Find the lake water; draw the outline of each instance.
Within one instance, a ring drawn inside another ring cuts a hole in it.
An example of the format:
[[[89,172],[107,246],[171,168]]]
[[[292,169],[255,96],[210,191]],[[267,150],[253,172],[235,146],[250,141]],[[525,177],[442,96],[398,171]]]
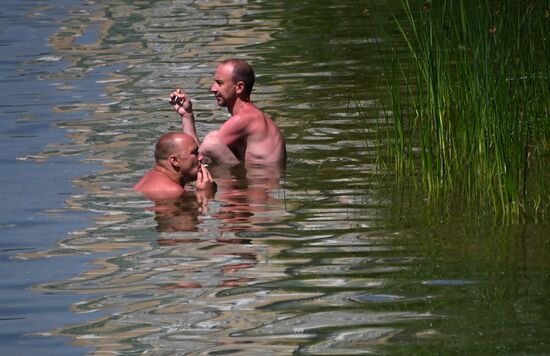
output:
[[[391,37],[397,32],[391,15],[399,16],[399,1],[239,1],[67,1],[4,2],[0,38],[2,54],[1,163],[0,269],[2,276],[0,351],[4,354],[336,354],[550,354],[548,225],[544,223],[497,227],[491,221],[462,219],[453,205],[442,210],[431,209],[413,189],[397,189],[378,173],[376,157],[384,115],[381,101],[382,67],[390,48],[373,28],[373,21],[382,25]],[[274,118],[286,135],[289,159],[284,176],[252,168],[213,171],[220,188],[206,210],[200,209],[192,193],[174,205],[157,207],[130,189],[153,163],[152,147],[161,132],[180,129],[179,119],[167,103],[167,94],[176,87],[184,88],[193,99],[199,137],[221,125],[228,113],[217,106],[209,88],[217,61],[230,57],[249,59],[258,75],[252,100]]]

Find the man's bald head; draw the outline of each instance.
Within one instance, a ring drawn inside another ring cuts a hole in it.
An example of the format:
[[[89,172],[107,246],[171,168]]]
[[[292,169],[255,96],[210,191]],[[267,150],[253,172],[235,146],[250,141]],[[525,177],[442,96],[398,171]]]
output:
[[[241,80],[244,84],[246,98],[250,97],[254,85],[255,79],[255,74],[251,66],[245,61],[241,59],[231,58],[232,59],[227,59],[219,63],[219,65],[231,65],[233,69],[232,72],[232,80],[234,84],[238,83]]]
[[[155,147],[155,159],[157,163],[163,160],[167,160],[169,156],[174,154],[180,150],[182,146],[194,146],[195,142],[191,136],[187,134],[179,132],[169,132],[162,135],[158,140]]]

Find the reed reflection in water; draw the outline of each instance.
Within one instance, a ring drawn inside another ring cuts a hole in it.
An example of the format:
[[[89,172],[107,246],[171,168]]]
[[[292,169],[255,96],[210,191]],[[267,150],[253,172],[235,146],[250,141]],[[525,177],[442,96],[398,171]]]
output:
[[[368,29],[364,9],[351,0],[321,4],[312,1],[284,2],[164,1],[149,3],[117,1],[91,3],[92,11],[77,13],[51,41],[61,56],[71,63],[64,71],[51,76],[60,82],[91,76],[106,87],[104,97],[57,108],[63,112],[90,110],[92,120],[59,123],[71,132],[72,144],[59,147],[53,155],[86,154],[89,161],[102,164],[106,170],[75,181],[84,192],[68,200],[69,207],[100,213],[93,226],[71,234],[55,249],[26,258],[82,253],[97,256],[96,267],[73,279],[36,285],[37,291],[95,295],[72,306],[75,313],[89,313],[91,322],[59,328],[56,333],[71,337],[74,344],[95,348],[96,353],[211,353],[346,354],[448,350],[454,351],[477,347],[477,314],[496,304],[493,291],[522,286],[523,281],[502,274],[501,260],[492,258],[497,248],[479,255],[477,248],[467,249],[457,241],[469,243],[467,229],[426,224],[421,217],[426,211],[409,209],[414,198],[379,183],[375,153],[380,142],[377,132],[383,119],[382,106],[376,98],[381,60],[371,56],[383,41]],[[250,60],[259,76],[252,100],[274,117],[287,137],[289,161],[284,174],[247,166],[228,171],[212,169],[220,191],[205,205],[192,193],[172,202],[155,205],[129,189],[152,164],[152,146],[162,132],[179,129],[179,121],[167,103],[167,94],[179,85],[192,97],[200,137],[219,126],[228,113],[219,110],[208,90],[215,65],[219,59],[236,56]],[[507,317],[491,315],[485,319],[484,331],[497,324],[516,331]],[[90,31],[98,35],[96,40],[86,44],[75,40]],[[537,277],[534,299],[544,294],[544,278]],[[374,1],[368,3],[371,14],[386,11],[387,4],[379,5]],[[353,105],[356,98],[364,109],[363,116]],[[93,77],[100,68],[108,77]],[[541,312],[534,308],[532,319],[539,318]],[[514,298],[495,299],[504,304]]]

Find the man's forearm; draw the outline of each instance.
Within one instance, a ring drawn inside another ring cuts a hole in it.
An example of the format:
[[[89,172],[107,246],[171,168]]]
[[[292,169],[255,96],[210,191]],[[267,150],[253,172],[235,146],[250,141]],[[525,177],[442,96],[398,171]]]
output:
[[[190,112],[184,112],[184,113],[179,116],[181,116],[182,124],[182,128],[183,132],[193,137],[198,147],[200,144],[200,142],[196,132],[194,116],[193,112],[189,113]]]
[[[201,146],[199,148],[200,153],[204,156],[206,161],[209,162],[223,165],[227,165],[231,166],[239,164],[239,160],[231,150],[220,139],[218,135],[218,130],[210,132],[206,135]]]

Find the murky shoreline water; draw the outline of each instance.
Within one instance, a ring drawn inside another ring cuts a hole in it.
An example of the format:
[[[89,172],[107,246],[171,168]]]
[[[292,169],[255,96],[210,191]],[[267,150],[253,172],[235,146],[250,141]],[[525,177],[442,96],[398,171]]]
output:
[[[60,194],[64,202],[57,200],[23,214],[33,218],[54,206],[55,227],[76,214],[76,226],[46,233],[57,237],[30,248],[4,249],[4,256],[19,258],[5,262],[9,282],[16,279],[15,269],[22,264],[45,272],[33,278],[22,276],[23,283],[33,287],[19,313],[3,312],[3,325],[15,326],[14,314],[25,325],[15,342],[6,343],[6,350],[31,352],[40,345],[42,354],[111,353],[199,354],[222,353],[316,354],[515,353],[543,353],[549,349],[542,338],[548,325],[544,301],[549,296],[547,265],[548,239],[543,225],[501,229],[488,226],[469,226],[462,221],[438,222],[438,212],[424,210],[414,197],[382,185],[376,169],[375,153],[382,114],[378,94],[380,58],[373,55],[382,40],[369,30],[369,16],[386,12],[386,6],[367,4],[368,11],[349,0],[326,6],[312,3],[195,1],[140,3],[98,1],[76,5],[51,39],[53,50],[45,54],[56,70],[38,69],[41,81],[54,87],[60,98],[51,102],[58,136],[45,141],[62,143],[16,153],[29,166],[68,164],[65,179],[79,177]],[[152,164],[152,146],[161,132],[180,129],[178,119],[166,101],[166,94],[176,86],[185,88],[194,100],[199,136],[218,126],[228,115],[216,105],[207,89],[217,60],[238,55],[251,61],[259,77],[253,100],[275,118],[286,134],[290,157],[285,176],[275,180],[247,171],[215,172],[221,188],[206,210],[200,212],[192,194],[156,214],[151,203],[129,189]],[[31,327],[42,311],[54,309],[53,320]],[[27,333],[61,336],[71,341],[65,347],[54,337],[29,337]],[[18,297],[20,284],[5,282],[12,297]],[[2,232],[14,231],[10,224],[25,227],[29,222],[13,223],[7,218]],[[40,237],[30,226],[23,240]],[[365,109],[365,117],[357,112],[358,101]],[[5,305],[15,309],[15,302],[6,298]],[[38,311],[29,306],[43,300]],[[68,131],[69,143],[59,137]],[[52,178],[42,183],[60,185]],[[3,334],[6,342],[14,333]]]

